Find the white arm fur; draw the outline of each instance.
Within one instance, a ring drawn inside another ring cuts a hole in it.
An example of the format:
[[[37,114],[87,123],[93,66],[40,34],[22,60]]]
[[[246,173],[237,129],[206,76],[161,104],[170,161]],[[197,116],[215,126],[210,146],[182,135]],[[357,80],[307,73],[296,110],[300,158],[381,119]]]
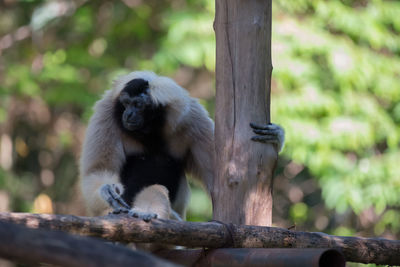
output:
[[[94,113],[90,120],[86,133],[80,162],[81,184],[82,193],[89,211],[93,215],[102,215],[109,211],[109,205],[101,198],[99,190],[103,184],[116,184],[122,194],[124,188],[119,183],[119,179],[118,175],[121,167],[125,159],[122,143],[118,127],[115,123],[113,117],[113,110],[112,91],[107,91],[102,99],[95,104]]]

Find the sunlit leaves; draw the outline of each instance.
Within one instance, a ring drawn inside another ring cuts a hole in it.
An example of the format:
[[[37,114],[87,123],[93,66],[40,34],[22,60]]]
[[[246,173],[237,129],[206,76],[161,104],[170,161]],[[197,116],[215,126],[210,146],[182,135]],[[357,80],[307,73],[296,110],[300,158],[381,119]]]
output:
[[[93,10],[88,7],[84,6],[78,9],[74,16],[74,22],[73,20],[75,30],[82,34],[87,33],[88,33],[93,30]]]
[[[193,13],[189,11],[184,12],[177,12],[171,13],[165,21],[166,25],[169,29],[167,37],[164,42],[161,50],[157,53],[155,58],[164,58],[160,55],[163,54],[171,60],[165,60],[160,64],[166,64],[171,61],[175,60],[181,63],[194,67],[198,67],[205,66],[212,71],[215,67],[215,44],[214,33],[210,21],[212,21],[212,13]]]
[[[4,80],[4,89],[10,94],[14,94],[18,93],[24,95],[33,96],[37,95],[40,91],[39,85],[35,82],[34,77],[31,71],[29,66],[22,65],[12,64],[9,68],[6,73],[7,74]]]
[[[398,15],[394,16],[395,10],[400,10],[400,4],[392,1],[365,1],[364,5],[354,8],[355,1],[287,1],[281,0],[275,6],[276,19],[274,24],[273,47],[274,78],[277,85],[272,104],[273,119],[283,124],[287,133],[287,143],[284,153],[289,157],[306,166],[309,170],[320,182],[327,206],[341,213],[347,212],[350,208],[358,214],[371,207],[379,214],[383,213],[388,206],[400,206],[399,164],[393,160],[399,156],[400,132],[400,107],[398,103],[400,99],[400,69],[398,53],[400,47]],[[389,218],[384,222],[375,231],[382,233],[382,225],[389,224]],[[387,216],[393,219],[393,215]]]
[[[308,206],[304,203],[300,202],[293,205],[290,210],[290,216],[291,216],[293,221],[296,222],[302,222],[306,220],[308,215]]]

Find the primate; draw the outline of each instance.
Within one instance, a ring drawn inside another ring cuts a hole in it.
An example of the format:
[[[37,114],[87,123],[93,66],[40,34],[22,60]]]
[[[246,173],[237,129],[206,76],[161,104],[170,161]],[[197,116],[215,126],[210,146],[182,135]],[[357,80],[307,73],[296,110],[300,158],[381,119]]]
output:
[[[146,71],[137,71],[121,77],[115,81],[111,90],[106,91],[103,97],[95,104],[94,113],[90,120],[87,130],[80,162],[81,187],[88,210],[92,215],[103,215],[111,211],[115,213],[128,213],[132,216],[148,221],[154,218],[175,219],[180,220],[185,218],[189,195],[189,189],[185,174],[188,173],[201,179],[209,192],[213,182],[214,146],[214,124],[205,109],[181,87],[172,80]],[[253,137],[254,141],[275,143],[279,152],[284,142],[284,133],[281,127],[274,124],[262,125],[250,124],[257,136]]]

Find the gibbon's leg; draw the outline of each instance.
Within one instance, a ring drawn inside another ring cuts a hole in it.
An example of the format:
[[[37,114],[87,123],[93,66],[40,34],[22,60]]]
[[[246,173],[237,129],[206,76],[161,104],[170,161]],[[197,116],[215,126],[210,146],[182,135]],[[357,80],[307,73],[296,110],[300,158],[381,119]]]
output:
[[[143,188],[136,196],[133,203],[133,207],[129,213],[136,217],[143,219],[145,221],[149,221],[154,218],[169,219],[172,211],[170,201],[168,195],[168,191],[166,187],[161,185],[156,184]],[[138,249],[147,251],[154,252],[160,249],[164,249],[168,248],[171,249],[175,246],[159,243],[138,243],[134,245]]]
[[[270,123],[266,125],[262,125],[254,123],[250,123],[250,127],[253,128],[254,133],[259,134],[256,136],[252,136],[251,140],[264,143],[272,143],[277,145],[278,153],[282,150],[284,144],[285,138],[285,134],[283,129],[280,125]]]
[[[166,187],[161,185],[155,184],[156,185],[149,186],[143,189],[137,194],[133,203],[133,208],[129,211],[129,215],[134,216],[132,217],[140,218],[147,222],[153,219],[158,218],[165,219],[169,219],[171,214],[171,206],[170,201],[168,195],[168,191]]]
[[[112,213],[116,214],[123,213],[128,213],[130,209],[130,206],[123,200],[121,196],[122,190],[118,185],[114,184],[106,184],[101,187],[100,192],[101,196],[110,206],[113,210]]]

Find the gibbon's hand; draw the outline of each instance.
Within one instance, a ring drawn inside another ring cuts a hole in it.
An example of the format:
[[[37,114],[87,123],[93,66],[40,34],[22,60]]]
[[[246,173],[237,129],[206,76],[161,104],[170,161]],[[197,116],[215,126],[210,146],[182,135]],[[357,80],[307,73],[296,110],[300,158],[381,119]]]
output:
[[[144,212],[138,209],[133,208],[129,210],[128,214],[133,217],[141,219],[146,222],[148,222],[152,220],[150,219],[155,219],[159,216],[155,213],[148,212]]]
[[[263,143],[269,143],[276,144],[277,146],[278,152],[282,152],[281,151],[284,145],[285,138],[285,134],[283,129],[280,125],[270,123],[266,125],[262,125],[254,123],[250,123],[250,127],[253,128],[254,133],[259,134],[256,136],[252,136],[251,140]]]
[[[130,209],[130,206],[123,200],[121,196],[122,190],[122,185],[116,184],[106,184],[101,187],[100,192],[101,192],[101,196],[110,206],[113,209],[112,214],[128,213]]]

